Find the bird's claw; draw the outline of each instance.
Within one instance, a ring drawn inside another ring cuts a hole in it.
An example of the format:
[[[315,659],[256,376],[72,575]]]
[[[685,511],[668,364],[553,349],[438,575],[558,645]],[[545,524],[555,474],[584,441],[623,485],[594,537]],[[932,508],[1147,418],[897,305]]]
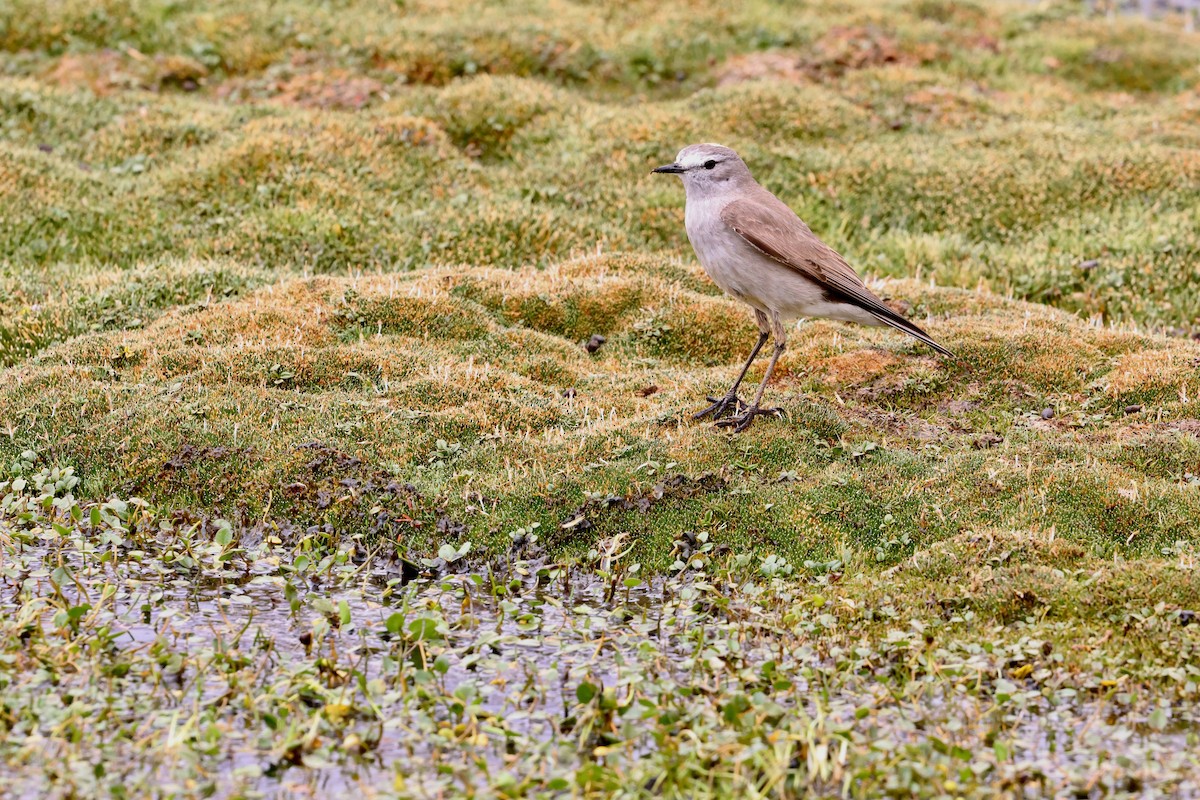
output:
[[[783,409],[779,407],[760,408],[756,406],[750,406],[740,413],[716,422],[716,427],[732,427],[734,433],[739,433],[747,429],[757,416],[763,416],[768,415],[782,417],[784,413]]]
[[[734,394],[728,394],[719,398],[710,396],[706,399],[712,404],[691,416],[695,421],[710,415],[716,420],[732,408],[734,414],[740,413],[747,408],[743,401]]]

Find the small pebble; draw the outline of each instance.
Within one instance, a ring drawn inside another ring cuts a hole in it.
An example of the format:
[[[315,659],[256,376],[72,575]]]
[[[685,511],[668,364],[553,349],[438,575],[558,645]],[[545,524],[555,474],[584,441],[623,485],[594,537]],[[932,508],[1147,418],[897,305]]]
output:
[[[1092,269],[1098,266],[1100,262],[1096,259],[1089,259],[1083,261],[1079,263],[1078,268],[1085,271]]]
[[[1040,413],[1041,418],[1048,420],[1053,418],[1055,415],[1055,410],[1051,407],[1045,407]]]
[[[587,343],[585,344],[585,348],[588,353],[594,353],[607,341],[606,337],[597,334],[591,336]]]
[[[1125,407],[1124,411],[1126,415],[1136,414],[1142,411],[1143,409],[1142,405],[1138,404],[1134,404]]]

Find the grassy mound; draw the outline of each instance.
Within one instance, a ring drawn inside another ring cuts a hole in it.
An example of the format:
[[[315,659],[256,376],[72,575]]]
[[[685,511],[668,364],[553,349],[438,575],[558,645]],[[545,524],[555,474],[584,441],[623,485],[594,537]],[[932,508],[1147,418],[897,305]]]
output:
[[[479,5],[464,22],[441,2],[354,2],[349,7],[144,1],[44,5],[16,0],[0,12],[0,223],[9,234],[0,272],[1,457],[28,451],[79,469],[89,494],[142,494],[160,506],[393,539],[420,551],[454,530],[499,547],[508,531],[537,520],[563,553],[613,531],[636,531],[645,561],[662,565],[677,533],[706,526],[726,531],[731,543],[825,559],[848,542],[888,562],[973,530],[1053,531],[1098,554],[1144,553],[1189,537],[1196,510],[1196,346],[1200,301],[1192,275],[1200,252],[1196,37],[1169,27],[1091,18],[1069,5],[996,7],[928,0],[783,7],[768,2],[606,5],[528,1]],[[941,362],[896,335],[813,322],[798,331],[772,390],[791,416],[734,440],[686,421],[690,411],[729,380],[754,335],[746,315],[699,274],[684,237],[679,186],[647,171],[691,140],[720,140],[741,149],[757,175],[910,312],[964,356],[964,364]],[[579,345],[596,333],[609,341],[593,355]]]
[[[1176,25],[1088,14],[1079,2],[987,4],[946,0],[686,2],[295,0],[6,0],[0,13],[0,595],[0,754],[19,796],[328,794],[344,785],[367,796],[864,796],[1122,795],[1195,792],[1200,592],[1195,577],[1200,495],[1200,68],[1200,38]],[[794,329],[767,398],[788,412],[735,437],[689,417],[730,382],[756,335],[748,313],[705,279],[685,241],[680,186],[648,171],[696,140],[727,143],[895,306],[963,357],[943,361],[900,333],[813,321]]]
[[[940,360],[899,334],[822,322],[805,323],[794,335],[769,393],[790,415],[733,437],[688,420],[688,413],[729,383],[756,333],[747,313],[733,301],[715,295],[693,264],[638,256],[594,256],[535,271],[465,268],[376,277],[297,279],[169,311],[143,328],[83,334],[11,369],[0,395],[0,416],[13,425],[0,450],[7,462],[25,448],[80,469],[87,495],[138,494],[166,507],[203,510],[280,527],[295,522],[390,537],[418,552],[437,549],[448,526],[476,542],[502,547],[509,531],[536,521],[558,549],[585,549],[596,536],[633,531],[639,559],[664,568],[673,542],[683,531],[704,527],[729,548],[779,551],[795,561],[827,560],[849,544],[891,563],[933,543],[987,528],[1046,532],[1096,555],[1151,553],[1190,537],[1200,506],[1194,483],[1200,468],[1199,344],[1088,325],[1047,307],[903,281],[883,283],[881,291],[963,357],[963,363]],[[595,333],[608,341],[592,355],[581,345]]]
[[[720,140],[744,152],[755,173],[864,270],[893,277],[927,276],[944,285],[985,288],[1112,321],[1192,334],[1200,323],[1200,299],[1190,278],[1200,249],[1194,211],[1200,201],[1196,37],[1164,26],[1081,17],[1069,3],[1036,9],[935,2],[856,3],[788,9],[769,3],[632,4],[619,9],[581,3],[513,2],[453,15],[439,2],[355,2],[344,12],[297,3],[112,2],[43,4],[16,0],[0,13],[0,224],[9,233],[0,274],[6,305],[22,316],[26,283],[47,272],[81,275],[213,259],[264,275],[386,273],[433,266],[543,267],[596,249],[677,257],[687,254],[677,186],[645,174],[686,142]],[[12,323],[0,320],[0,364],[14,364],[44,343],[81,330],[74,320],[11,350]]]

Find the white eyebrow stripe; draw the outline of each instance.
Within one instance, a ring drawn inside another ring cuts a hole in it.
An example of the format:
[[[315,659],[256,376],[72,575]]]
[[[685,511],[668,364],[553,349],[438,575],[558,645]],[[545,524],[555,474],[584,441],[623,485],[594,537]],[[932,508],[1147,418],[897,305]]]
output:
[[[716,155],[712,154],[698,153],[700,154],[691,154],[685,158],[677,157],[677,162],[679,165],[690,169],[702,167],[707,162],[721,163],[724,159]]]

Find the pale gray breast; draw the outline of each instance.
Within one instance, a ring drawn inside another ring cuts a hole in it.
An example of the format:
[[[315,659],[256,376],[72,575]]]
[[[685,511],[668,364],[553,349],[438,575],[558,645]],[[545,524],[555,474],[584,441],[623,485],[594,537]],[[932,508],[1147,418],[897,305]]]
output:
[[[739,279],[739,265],[751,254],[744,240],[725,224],[719,215],[727,202],[724,198],[707,198],[687,201],[685,213],[685,226],[688,237],[702,266],[710,277],[724,290],[735,296],[743,297],[745,288],[744,281]]]
[[[777,312],[786,319],[804,316],[833,316],[820,288],[796,271],[776,262],[748,243],[721,218],[721,211],[729,200],[720,198],[689,200],[685,212],[685,225],[689,239],[703,268],[713,281],[726,293],[760,310]]]

